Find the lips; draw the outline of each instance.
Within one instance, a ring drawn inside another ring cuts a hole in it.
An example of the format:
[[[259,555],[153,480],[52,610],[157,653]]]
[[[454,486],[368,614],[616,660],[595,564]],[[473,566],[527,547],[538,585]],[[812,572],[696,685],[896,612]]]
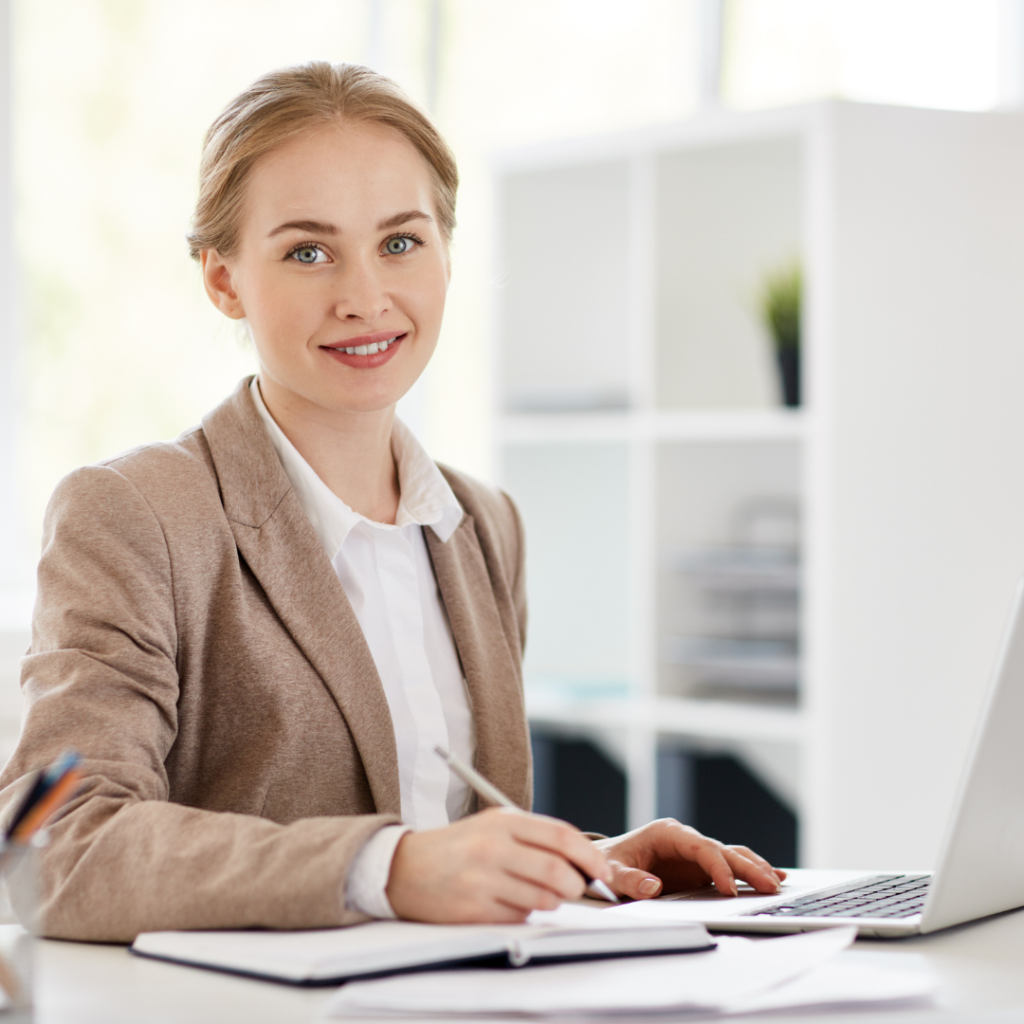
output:
[[[369,369],[382,365],[390,360],[402,342],[407,336],[407,332],[378,332],[373,334],[351,338],[328,346],[322,346],[322,350],[334,360],[352,368]]]

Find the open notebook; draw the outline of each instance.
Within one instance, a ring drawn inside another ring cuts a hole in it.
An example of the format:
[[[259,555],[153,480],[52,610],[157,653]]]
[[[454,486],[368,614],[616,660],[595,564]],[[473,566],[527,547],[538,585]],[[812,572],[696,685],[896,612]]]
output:
[[[139,934],[131,948],[137,955],[280,981],[307,985],[328,984],[364,977],[499,958],[516,968],[532,962],[547,962],[615,956],[705,950],[715,946],[703,925],[617,918],[590,907],[567,904],[552,912],[534,912],[526,924],[507,926],[473,925],[435,925],[394,921],[379,921],[345,928],[287,932],[275,931],[172,931]]]

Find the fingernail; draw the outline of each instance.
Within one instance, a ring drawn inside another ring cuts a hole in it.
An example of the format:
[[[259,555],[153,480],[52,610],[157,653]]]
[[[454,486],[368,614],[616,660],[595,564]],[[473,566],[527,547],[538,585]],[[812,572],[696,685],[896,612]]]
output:
[[[648,877],[641,882],[638,888],[641,895],[646,896],[653,896],[660,890],[660,881],[654,878]]]
[[[731,878],[729,886],[733,896],[738,896],[738,887],[735,880]]]

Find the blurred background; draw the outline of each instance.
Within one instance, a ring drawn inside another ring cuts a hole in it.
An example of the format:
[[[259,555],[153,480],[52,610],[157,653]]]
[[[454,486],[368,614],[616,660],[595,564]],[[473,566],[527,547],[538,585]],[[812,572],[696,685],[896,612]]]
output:
[[[1024,489],[1016,456],[1024,362],[1024,4],[1014,0],[393,0],[5,0],[0,5],[0,298],[5,309],[0,360],[0,758],[18,735],[17,659],[26,648],[43,509],[54,484],[71,468],[189,428],[255,366],[251,352],[207,301],[185,247],[203,131],[228,100],[266,69],[314,59],[365,63],[394,78],[431,113],[457,153],[462,176],[453,281],[440,349],[401,412],[436,458],[505,486],[522,507],[530,540],[531,633],[526,678],[537,766],[536,806],[602,832],[672,813],[728,841],[745,841],[779,862],[839,866],[907,860],[930,865],[1016,576],[1024,565]]]

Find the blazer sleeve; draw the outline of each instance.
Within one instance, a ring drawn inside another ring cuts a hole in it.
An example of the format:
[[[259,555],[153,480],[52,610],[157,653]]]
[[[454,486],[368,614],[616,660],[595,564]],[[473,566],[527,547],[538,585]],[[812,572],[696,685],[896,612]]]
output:
[[[514,527],[514,553],[512,559],[513,570],[511,574],[513,603],[519,628],[520,646],[520,654],[525,653],[527,622],[526,574],[525,565],[526,552],[525,543],[525,534],[521,516],[513,500],[506,494],[502,492],[510,511]]]
[[[165,760],[176,738],[178,705],[177,628],[171,561],[158,518],[132,483],[110,467],[87,467],[65,479],[54,494],[46,515],[31,649],[23,663],[22,684],[26,707],[22,740],[0,779],[0,802],[6,814],[25,784],[24,776],[72,747],[82,753],[85,781],[80,793],[50,830],[51,842],[41,853],[40,879],[42,932],[50,937],[127,942],[146,929],[299,928],[336,926],[366,919],[344,907],[344,885],[349,866],[370,835],[398,818],[386,815],[306,818],[284,826],[253,815],[210,811],[170,802]]]

